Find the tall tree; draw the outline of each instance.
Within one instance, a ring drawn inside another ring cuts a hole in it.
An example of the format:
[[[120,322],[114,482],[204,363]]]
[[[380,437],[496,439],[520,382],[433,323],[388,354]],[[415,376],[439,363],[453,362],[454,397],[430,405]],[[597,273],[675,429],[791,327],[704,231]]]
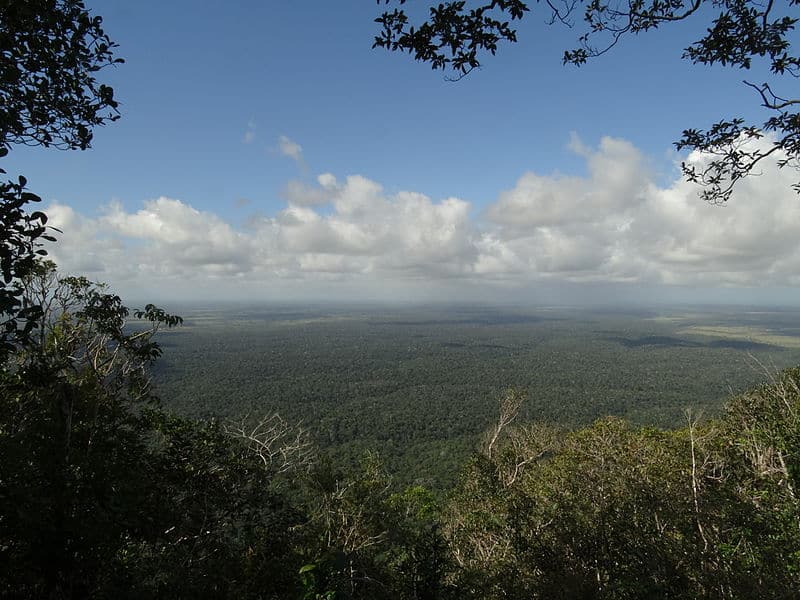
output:
[[[738,181],[754,172],[762,160],[773,156],[779,166],[800,169],[800,98],[787,96],[777,86],[800,75],[800,56],[793,53],[790,42],[797,20],[794,14],[800,0],[654,0],[544,0],[549,22],[570,25],[582,20],[584,31],[578,38],[577,47],[564,51],[563,62],[579,66],[609,51],[626,35],[637,35],[677,22],[692,19],[709,19],[712,10],[718,15],[710,19],[704,36],[683,50],[683,58],[696,65],[716,65],[747,70],[757,61],[765,60],[774,81],[759,83],[745,80],[769,115],[763,122],[752,123],[739,116],[724,118],[704,130],[687,127],[675,144],[678,149],[698,150],[711,156],[711,160],[702,167],[685,162],[682,166],[686,178],[703,186],[701,196],[710,203],[726,203]],[[381,27],[372,46],[409,53],[417,60],[461,78],[480,65],[485,54],[495,54],[503,42],[517,42],[517,32],[510,24],[521,20],[531,11],[531,3],[518,0],[484,0],[476,2],[450,0],[430,7],[427,19],[415,25],[402,7],[384,11],[376,21]],[[377,0],[379,4],[405,4],[407,0]],[[766,138],[767,144],[747,143]],[[793,186],[800,193],[800,181]]]

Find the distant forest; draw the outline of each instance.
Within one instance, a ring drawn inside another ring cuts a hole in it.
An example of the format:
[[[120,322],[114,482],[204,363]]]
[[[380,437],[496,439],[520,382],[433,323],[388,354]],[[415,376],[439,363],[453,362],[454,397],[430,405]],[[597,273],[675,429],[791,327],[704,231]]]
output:
[[[637,424],[671,428],[683,425],[686,408],[709,417],[717,415],[731,395],[764,380],[768,373],[800,362],[800,315],[792,311],[748,311],[725,309],[687,309],[635,310],[498,308],[476,306],[380,307],[269,307],[183,308],[184,326],[160,335],[165,354],[155,367],[156,386],[166,405],[184,416],[227,419],[256,418],[274,412],[309,429],[315,443],[337,462],[355,466],[367,450],[377,452],[395,478],[404,483],[422,483],[439,490],[450,487],[484,431],[496,417],[498,401],[509,388],[525,395],[520,417],[570,428],[586,425],[602,416],[616,415]]]

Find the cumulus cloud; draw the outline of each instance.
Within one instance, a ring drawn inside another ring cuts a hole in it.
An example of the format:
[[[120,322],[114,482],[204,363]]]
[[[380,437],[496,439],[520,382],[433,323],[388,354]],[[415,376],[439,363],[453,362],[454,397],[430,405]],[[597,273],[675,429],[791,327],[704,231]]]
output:
[[[586,158],[589,174],[588,178],[543,176],[532,173],[523,174],[513,189],[501,193],[498,200],[486,211],[490,220],[506,229],[506,235],[523,234],[536,228],[584,223],[593,223],[625,210],[643,200],[651,178],[640,152],[627,141],[610,138],[603,138],[597,151],[593,152],[581,145],[579,154]],[[571,145],[575,149],[578,142],[574,139]]]
[[[302,181],[295,180],[291,180],[285,187],[282,194],[283,198],[292,205],[309,206],[314,206],[327,204],[330,200],[331,196],[325,188],[311,185]]]
[[[800,284],[800,202],[790,186],[798,173],[766,164],[761,175],[742,181],[727,207],[708,206],[699,199],[696,187],[678,178],[666,187],[657,185],[644,156],[628,141],[603,138],[597,148],[589,148],[576,139],[570,145],[587,161],[586,177],[525,174],[476,217],[470,203],[454,197],[437,200],[411,190],[388,195],[379,183],[357,174],[339,180],[329,172],[318,176],[315,183],[289,182],[284,192],[286,206],[274,215],[253,217],[245,227],[234,227],[218,215],[193,208],[189,202],[163,197],[146,201],[139,210],[128,211],[118,202],[111,202],[100,216],[89,219],[63,204],[53,204],[47,210],[53,225],[65,231],[51,252],[62,267],[73,272],[85,272],[110,282],[181,281],[187,290],[213,282],[219,292],[228,285],[233,298],[241,285],[259,283],[271,289],[304,283],[321,284],[339,280],[356,299],[363,290],[383,290],[390,298],[412,283],[425,289],[464,285],[502,290],[544,282],[579,283],[623,283],[692,286],[796,286]],[[709,158],[695,152],[687,159],[701,164]]]
[[[326,255],[325,270],[329,271],[335,264],[342,272],[397,273],[430,270],[438,272],[464,272],[469,270],[474,250],[474,228],[468,218],[470,206],[467,202],[453,198],[435,202],[421,194],[402,192],[390,197],[384,194],[379,184],[361,176],[349,176],[341,185],[331,176],[320,176],[320,186],[312,192],[326,195],[333,209],[331,214],[323,215],[304,203],[291,203],[275,217],[265,218],[254,224],[254,237],[263,240],[274,240],[272,247],[289,256],[298,257],[300,270],[313,270],[313,265],[321,264],[319,255]]]
[[[107,208],[105,214],[100,220],[100,230],[117,234],[123,238],[138,240],[146,243],[142,253],[147,259],[151,268],[179,272],[184,269],[207,271],[212,273],[225,272],[233,274],[244,272],[250,269],[248,246],[252,241],[213,214],[199,211],[178,200],[162,197],[146,202],[144,208],[134,213],[125,212],[120,203],[112,202]]]
[[[524,263],[528,273],[574,281],[632,281],[662,284],[697,285],[781,285],[797,279],[790,265],[800,249],[800,203],[790,187],[797,173],[789,169],[778,169],[774,163],[765,166],[762,175],[742,180],[728,206],[712,207],[698,199],[698,188],[678,178],[668,187],[657,187],[641,152],[624,140],[604,138],[595,151],[574,139],[571,146],[587,160],[588,177],[556,177],[525,173],[513,188],[504,192],[486,211],[487,220],[493,225],[488,234],[487,252],[491,255],[481,263],[484,272],[516,274]],[[686,160],[700,164],[709,161],[709,157],[695,152]]]
[[[205,277],[234,276],[250,271],[252,253],[249,247],[251,240],[212,214],[199,211],[177,200],[162,197],[146,202],[141,210],[132,213],[126,212],[118,201],[109,203],[102,216],[92,219],[81,216],[68,206],[54,203],[47,210],[51,224],[64,232],[49,250],[55,261],[66,271],[84,273],[112,283],[119,281],[134,281],[151,277],[196,279]]]

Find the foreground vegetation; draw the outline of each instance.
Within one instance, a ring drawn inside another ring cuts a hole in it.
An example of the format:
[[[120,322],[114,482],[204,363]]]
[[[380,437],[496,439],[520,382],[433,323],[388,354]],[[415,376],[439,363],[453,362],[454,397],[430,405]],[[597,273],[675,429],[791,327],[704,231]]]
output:
[[[344,469],[323,457],[306,433],[274,414],[252,421],[193,420],[168,414],[154,397],[146,374],[161,350],[153,338],[157,330],[180,322],[152,305],[136,313],[132,325],[118,297],[82,278],[62,278],[46,265],[25,281],[26,296],[44,308],[43,326],[6,358],[0,377],[0,596],[23,598],[599,598],[790,598],[800,594],[800,505],[796,496],[800,466],[800,369],[785,370],[771,382],[733,398],[718,418],[702,421],[686,413],[683,427],[670,430],[636,426],[612,416],[582,428],[566,429],[521,418],[524,393],[509,391],[500,396],[500,410],[450,492],[441,496],[420,485],[399,487],[387,474],[378,457],[367,453],[358,469]]]

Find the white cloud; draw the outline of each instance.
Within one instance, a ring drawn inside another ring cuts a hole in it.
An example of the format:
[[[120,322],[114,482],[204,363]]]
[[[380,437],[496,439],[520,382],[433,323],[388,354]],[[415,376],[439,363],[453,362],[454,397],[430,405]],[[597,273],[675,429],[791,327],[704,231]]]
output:
[[[651,285],[708,286],[800,286],[800,200],[791,189],[796,172],[765,164],[762,175],[741,182],[728,206],[714,207],[700,201],[695,187],[679,179],[659,188],[639,151],[626,141],[605,137],[595,150],[573,138],[572,146],[587,161],[586,177],[549,176],[526,172],[476,219],[470,204],[455,197],[437,201],[417,192],[386,193],[378,182],[354,174],[340,181],[328,172],[317,177],[317,185],[291,181],[285,190],[286,206],[275,215],[253,218],[245,228],[236,228],[216,214],[195,209],[187,202],[163,197],[146,201],[140,210],[130,211],[113,201],[98,218],[84,217],[61,203],[48,207],[51,223],[65,232],[52,250],[55,260],[69,272],[87,272],[114,285],[127,282],[131,286],[171,282],[186,293],[213,285],[217,294],[240,297],[256,284],[271,292],[303,288],[323,297],[337,281],[343,294],[356,299],[366,292],[393,298],[403,289],[430,290],[494,289],[505,295],[510,286],[534,286],[544,282],[623,282]],[[708,158],[694,153],[688,160],[703,162]]]
[[[291,180],[287,184],[283,191],[282,195],[291,205],[308,206],[313,206],[324,205],[330,201],[330,195],[326,189],[320,187],[316,187],[301,181],[295,180]]]
[[[484,261],[481,268],[512,274],[519,272],[520,264],[528,264],[529,274],[579,281],[632,281],[663,284],[698,285],[782,285],[795,276],[787,266],[800,250],[800,203],[790,187],[797,172],[767,164],[762,175],[741,181],[731,202],[723,207],[710,206],[697,198],[698,187],[679,179],[667,187],[657,187],[640,153],[626,141],[604,138],[594,152],[575,138],[570,145],[586,158],[589,174],[586,178],[541,176],[531,173],[522,176],[515,187],[505,192],[486,211],[487,219],[495,226],[490,232],[493,259]],[[698,162],[708,161],[708,157],[695,153],[687,160]]]
[[[300,145],[284,135],[281,135],[278,140],[278,151],[284,156],[288,157],[297,162],[302,162],[303,158],[302,153],[302,148]]]
[[[489,220],[509,230],[524,233],[532,228],[594,222],[624,210],[643,200],[650,180],[643,158],[637,149],[628,142],[611,138],[603,138],[598,152],[592,152],[574,139],[571,144],[571,148],[580,148],[580,154],[586,158],[589,172],[589,178],[541,176],[533,173],[527,173],[521,177],[513,189],[501,193],[497,202],[490,206],[487,212]]]
[[[322,173],[317,178],[319,185],[326,189],[332,189],[336,188],[338,184],[336,179],[334,175],[330,173]]]
[[[198,211],[179,201],[163,197],[145,202],[144,208],[134,213],[127,213],[118,202],[109,203],[103,216],[93,219],[80,216],[67,206],[56,204],[47,209],[52,224],[64,232],[50,250],[51,255],[62,268],[70,272],[85,272],[111,283],[118,281],[134,281],[149,277],[167,277],[196,279],[205,277],[236,276],[251,271],[251,240],[214,215]]]

